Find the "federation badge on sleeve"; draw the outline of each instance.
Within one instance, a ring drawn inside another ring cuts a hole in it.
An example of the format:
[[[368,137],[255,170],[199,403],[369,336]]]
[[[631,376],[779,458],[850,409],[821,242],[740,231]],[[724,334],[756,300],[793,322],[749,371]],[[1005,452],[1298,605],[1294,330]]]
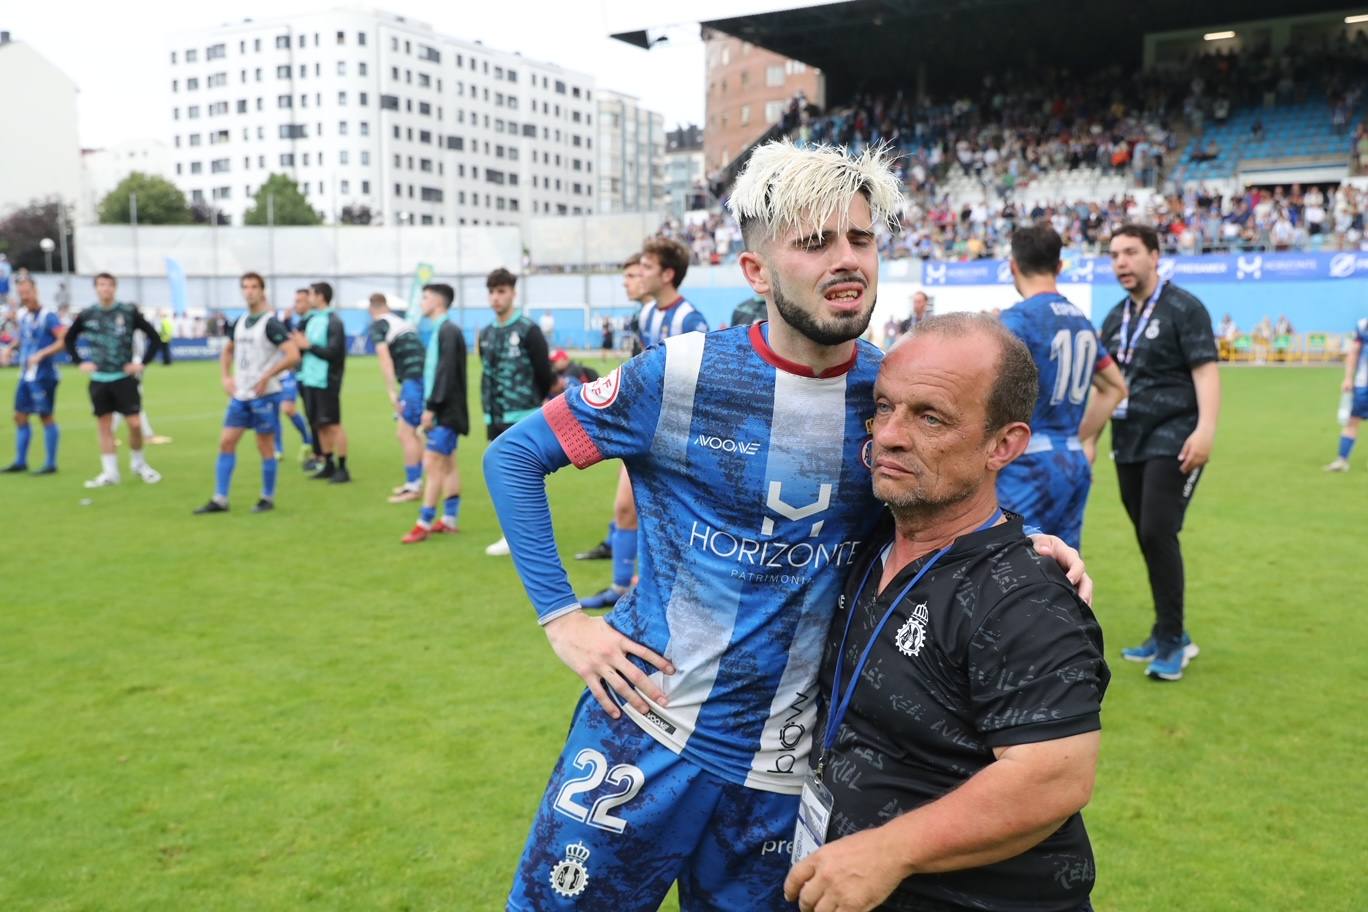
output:
[[[566,847],[566,857],[554,866],[550,874],[550,882],[553,889],[558,895],[570,898],[576,897],[584,892],[589,878],[585,864],[591,854],[589,849],[580,842],[575,842]]]
[[[586,404],[595,409],[604,409],[611,405],[617,398],[620,388],[620,382],[621,366],[609,373],[590,383],[581,386],[581,397]]]

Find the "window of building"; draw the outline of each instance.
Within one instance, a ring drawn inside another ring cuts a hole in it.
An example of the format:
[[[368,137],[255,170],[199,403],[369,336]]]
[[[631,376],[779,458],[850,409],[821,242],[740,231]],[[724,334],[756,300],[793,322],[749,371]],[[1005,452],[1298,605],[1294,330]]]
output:
[[[189,146],[196,147],[201,145],[202,138],[201,134],[190,134],[188,138]]]
[[[435,202],[439,203],[444,201],[444,195],[442,189],[431,187],[421,187],[421,197],[424,202]]]
[[[247,99],[238,99],[236,103],[236,113],[242,114],[248,112],[248,103]]]
[[[344,121],[338,121],[338,136],[344,136],[348,135],[348,122]]]
[[[279,157],[279,164],[283,167],[293,167],[295,163],[295,157],[293,153],[281,153]]]
[[[199,118],[200,111],[199,106],[195,105],[187,107],[187,118],[191,119],[195,119]]]
[[[362,62],[358,62],[358,75],[363,76],[368,75],[368,64],[364,61],[360,61]]]
[[[344,91],[338,91],[338,100],[337,102],[339,106],[346,106],[347,102],[347,93]]]
[[[186,79],[186,87],[187,91],[194,91],[199,89],[199,79],[194,77]]]
[[[349,164],[349,154],[348,150],[340,150],[338,154],[339,158],[339,165],[345,165]]]
[[[190,164],[190,173],[193,175],[202,173],[202,163],[197,161]]]
[[[206,50],[206,61],[210,60],[226,58],[226,45],[221,43],[210,46]]]
[[[185,53],[185,63],[194,63],[198,61],[198,49],[187,49]]]
[[[766,103],[765,108],[765,119],[767,124],[772,124],[777,123],[781,118],[787,103],[780,101],[771,101]]]
[[[740,124],[744,126],[750,123],[750,105],[742,105],[740,109]]]
[[[259,96],[255,100],[255,111],[262,111],[264,104],[264,99]]]
[[[565,81],[557,80],[554,86],[554,91],[558,94],[566,94],[567,89]]]
[[[254,81],[261,82],[263,77],[263,72],[262,68],[254,68]]]
[[[426,144],[432,144],[432,135],[430,131],[424,130],[419,131],[419,142]]]
[[[418,83],[420,87],[431,87],[431,79],[428,74],[419,72],[418,77]]]
[[[211,161],[211,173],[224,173],[229,171],[230,169],[229,159],[225,158]]]
[[[364,107],[368,106],[368,92],[358,92],[358,101],[360,106]]]
[[[369,125],[368,121],[359,121],[359,135],[364,137],[369,135]]]
[[[363,166],[368,166],[370,163],[370,155],[369,151],[362,150],[360,154],[360,164]]]
[[[279,65],[276,69],[276,75],[278,79],[289,79],[291,75],[291,69],[289,65]]]
[[[177,52],[173,51],[170,54],[171,62],[173,65],[177,63]]]
[[[275,40],[275,45],[277,49],[288,49],[290,46],[290,39],[288,34],[283,35],[278,35]]]
[[[179,80],[172,80],[172,90],[174,94],[179,91]]]
[[[337,61],[336,67],[338,76],[346,76],[346,61]]]
[[[431,116],[431,105],[427,102],[420,101],[418,105],[418,114],[426,116]]]
[[[380,97],[380,106],[382,110],[393,110],[397,111],[399,108],[399,100],[397,95],[382,94]]]

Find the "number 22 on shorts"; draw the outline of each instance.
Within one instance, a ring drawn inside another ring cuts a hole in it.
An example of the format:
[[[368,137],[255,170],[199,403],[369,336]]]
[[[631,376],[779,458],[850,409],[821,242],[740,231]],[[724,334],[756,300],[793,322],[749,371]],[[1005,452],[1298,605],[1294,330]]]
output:
[[[576,755],[572,765],[585,773],[565,781],[554,803],[555,810],[577,821],[618,834],[623,833],[627,825],[626,821],[611,814],[613,810],[631,801],[639,793],[645,782],[645,776],[638,767],[627,764],[610,765],[603,753],[587,747]],[[579,795],[596,790],[606,782],[616,790],[597,797],[587,809],[576,800]]]

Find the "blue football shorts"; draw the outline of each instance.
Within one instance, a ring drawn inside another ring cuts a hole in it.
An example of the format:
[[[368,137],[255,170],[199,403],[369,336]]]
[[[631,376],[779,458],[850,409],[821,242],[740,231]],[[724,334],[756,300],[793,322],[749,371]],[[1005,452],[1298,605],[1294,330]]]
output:
[[[629,718],[611,719],[587,691],[578,705],[562,755],[554,769],[520,861],[506,909],[521,912],[606,910],[610,912],[655,912],[676,881],[683,912],[794,912],[796,906],[783,900],[782,885],[789,869],[798,798],[726,782],[664,747]]]
[[[410,379],[402,381],[399,397],[402,406],[401,419],[411,427],[415,428],[420,425],[424,408],[423,384],[421,380]]]
[[[1356,417],[1362,419],[1368,419],[1368,387],[1360,387],[1356,386],[1353,390],[1353,396],[1350,413],[1351,417]]]
[[[58,380],[54,378],[42,378],[31,380],[21,379],[16,390],[14,402],[14,411],[21,414],[47,416],[54,412]]]
[[[426,440],[425,449],[429,452],[444,456],[451,456],[457,448],[458,442],[458,435],[454,429],[441,425],[436,425],[428,431]]]
[[[251,429],[258,434],[274,435],[279,426],[280,394],[270,394],[246,401],[235,398],[230,401],[224,420],[224,427],[234,428]]]
[[[286,371],[277,376],[281,385],[280,398],[281,402],[295,402],[298,396],[298,383],[295,375],[293,371]]]

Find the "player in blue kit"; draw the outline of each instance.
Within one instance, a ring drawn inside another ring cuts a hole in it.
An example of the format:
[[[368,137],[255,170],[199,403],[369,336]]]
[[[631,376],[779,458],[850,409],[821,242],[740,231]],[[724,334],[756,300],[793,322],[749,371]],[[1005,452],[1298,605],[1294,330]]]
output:
[[[1347,472],[1349,468],[1349,459],[1356,441],[1361,420],[1368,417],[1368,316],[1357,321],[1346,355],[1345,374],[1341,387],[1343,392],[1351,395],[1350,410],[1341,432],[1337,458],[1325,467],[1326,471],[1337,472]]]
[[[782,897],[802,780],[807,771],[821,650],[846,569],[880,517],[866,460],[879,351],[861,340],[873,310],[878,272],[876,229],[894,215],[902,193],[886,159],[876,150],[851,159],[839,150],[773,143],[756,150],[731,197],[749,248],[740,260],[750,285],[767,300],[768,324],[673,336],[601,379],[555,400],[496,440],[484,456],[485,475],[517,568],[554,651],[588,684],[529,836],[508,902],[509,910],[601,909],[654,911],[675,881],[684,910],[791,910]],[[641,519],[641,580],[605,618],[585,615],[556,552],[543,476],[570,463],[582,468],[608,458],[625,459]]]
[[[643,350],[656,346],[668,338],[689,332],[708,332],[707,320],[679,292],[690,262],[690,253],[683,244],[673,239],[654,237],[646,241],[638,258],[635,288],[636,300],[647,301],[639,316],[639,337]],[[639,522],[630,479],[625,464],[620,470],[614,506],[614,521],[610,535],[613,569],[612,585],[583,600],[583,607],[591,609],[612,607],[629,589],[636,572]]]
[[[54,418],[55,402],[59,377],[54,357],[63,347],[64,327],[56,312],[41,307],[34,281],[26,274],[15,282],[22,310],[19,321],[19,360],[20,378],[14,401],[14,419],[16,427],[16,455],[14,463],[0,471],[7,473],[22,473],[28,470],[28,453],[32,432],[29,416],[38,415],[43,426],[46,459],[43,466],[32,474],[39,475],[54,474],[57,470],[57,455],[60,432]]]
[[[215,491],[211,499],[193,512],[198,516],[229,511],[228,493],[236,462],[236,447],[247,429],[255,431],[262,462],[262,495],[252,509],[253,514],[274,510],[278,463],[275,452],[275,435],[279,429],[280,375],[299,363],[300,354],[284,326],[269,309],[266,302],[264,280],[258,273],[248,272],[240,280],[240,288],[248,311],[230,327],[227,343],[221,354],[221,384],[230,398],[221,434],[216,465]]]
[[[1039,393],[1031,421],[1032,437],[1024,455],[1002,469],[997,480],[998,500],[1003,508],[1023,516],[1027,523],[1059,537],[1075,549],[1080,547],[1083,517],[1091,482],[1091,464],[1095,451],[1087,451],[1127,391],[1121,372],[1102,345],[1089,319],[1057,291],[1057,277],[1062,267],[1060,237],[1047,223],[1019,228],[1011,236],[1011,269],[1015,285],[1024,300],[1001,314],[1002,323],[1028,346],[1039,371]]]

